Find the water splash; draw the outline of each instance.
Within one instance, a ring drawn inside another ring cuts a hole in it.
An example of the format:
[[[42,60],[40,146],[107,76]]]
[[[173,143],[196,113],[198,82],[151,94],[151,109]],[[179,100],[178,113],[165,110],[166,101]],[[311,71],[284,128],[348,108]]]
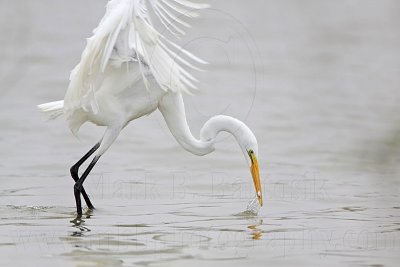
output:
[[[247,207],[245,212],[248,212],[246,213],[257,215],[261,207],[258,201],[258,199],[256,195],[249,203]]]
[[[248,216],[252,217],[257,216],[259,211],[261,207],[258,201],[258,199],[256,195],[248,204],[246,210],[237,214],[234,215],[239,216]]]

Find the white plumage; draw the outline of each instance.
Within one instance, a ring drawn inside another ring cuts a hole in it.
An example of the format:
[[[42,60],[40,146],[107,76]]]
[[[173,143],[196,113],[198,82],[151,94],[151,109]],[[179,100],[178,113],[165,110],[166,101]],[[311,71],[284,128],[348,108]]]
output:
[[[69,86],[65,98],[64,106],[65,112],[69,115],[82,105],[87,109],[91,108],[93,112],[98,112],[98,105],[95,98],[95,92],[98,90],[108,65],[116,67],[123,67],[123,63],[134,61],[139,62],[140,71],[147,87],[146,70],[149,69],[159,85],[164,91],[180,92],[187,91],[191,88],[195,88],[193,82],[197,81],[185,68],[185,66],[196,69],[194,63],[206,63],[167,39],[154,28],[147,7],[148,5],[153,9],[164,26],[172,32],[177,31],[181,34],[185,33],[178,25],[190,26],[179,17],[183,16],[194,17],[193,9],[200,9],[208,6],[203,4],[196,4],[183,0],[113,0],[108,3],[105,15],[91,37],[87,41],[87,45],[84,51],[80,62],[71,73]]]
[[[195,11],[209,6],[205,4],[193,3],[186,0],[111,0],[107,5],[105,15],[91,37],[87,39],[87,44],[82,54],[80,62],[71,72],[69,85],[64,100],[42,104],[38,107],[52,118],[65,114],[72,132],[76,134],[82,124],[88,121],[100,126],[106,126],[105,133],[99,142],[80,160],[71,169],[71,174],[75,182],[74,191],[78,215],[82,214],[80,195],[82,194],[89,208],[93,207],[83,187],[83,182],[100,157],[111,145],[125,126],[131,121],[159,108],[171,132],[182,147],[193,154],[204,155],[214,151],[215,136],[221,131],[230,132],[236,139],[252,172],[259,202],[262,204],[262,197],[257,160],[258,150],[257,140],[249,128],[242,121],[223,115],[213,117],[204,125],[201,131],[200,140],[193,137],[186,120],[182,94],[196,88],[197,81],[188,70],[200,70],[199,65],[207,63],[165,37],[154,26],[148,8],[152,9],[155,16],[166,29],[176,36],[184,33],[184,27],[191,27],[184,19],[196,17]],[[95,156],[82,176],[78,176],[79,166],[96,152]]]

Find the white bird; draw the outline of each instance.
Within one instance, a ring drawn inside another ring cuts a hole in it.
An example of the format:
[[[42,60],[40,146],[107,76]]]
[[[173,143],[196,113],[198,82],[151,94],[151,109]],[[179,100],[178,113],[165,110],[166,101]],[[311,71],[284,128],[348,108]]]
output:
[[[182,94],[189,91],[197,81],[186,69],[198,69],[197,65],[206,63],[162,35],[153,24],[148,8],[152,9],[155,16],[168,31],[175,35],[185,34],[182,28],[191,26],[183,19],[198,16],[194,11],[209,7],[208,5],[191,2],[187,0],[112,0],[107,3],[105,15],[91,37],[87,39],[87,44],[82,54],[80,62],[72,71],[68,88],[64,100],[38,105],[39,109],[48,114],[50,118],[55,118],[62,114],[66,115],[71,131],[76,135],[81,125],[86,122],[91,122],[99,126],[106,126],[105,132],[101,140],[70,169],[71,175],[75,182],[74,192],[78,216],[82,216],[81,193],[89,209],[94,208],[83,186],[84,181],[96,163],[118,136],[121,131],[129,122],[158,109],[162,114],[172,134],[180,145],[187,151],[200,156],[211,153],[214,149],[217,134],[222,131],[228,132],[234,136],[239,145],[250,168],[259,204],[262,206],[262,193],[258,165],[258,146],[256,138],[252,132],[243,122],[228,116],[220,115],[210,118],[202,127],[199,140],[192,135],[187,122]],[[79,168],[95,152],[94,158],[81,176],[77,175]]]

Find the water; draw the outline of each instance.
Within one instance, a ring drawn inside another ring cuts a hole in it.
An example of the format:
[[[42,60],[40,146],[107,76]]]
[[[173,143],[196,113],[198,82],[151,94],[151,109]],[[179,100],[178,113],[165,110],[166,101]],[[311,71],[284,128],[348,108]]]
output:
[[[232,138],[226,135],[220,136],[216,153],[200,158],[189,154],[178,147],[158,113],[138,120],[128,127],[95,168],[85,185],[97,209],[76,220],[72,185],[68,170],[101,136],[103,130],[85,124],[79,141],[70,134],[63,119],[46,124],[35,108],[37,104],[62,98],[68,83],[68,73],[78,61],[87,37],[103,14],[105,1],[16,1],[0,1],[0,108],[0,183],[0,262],[2,266],[38,265],[43,266],[188,266],[259,266],[270,265],[339,266],[396,266],[400,259],[400,186],[399,182],[400,128],[399,104],[400,96],[400,34],[398,30],[400,5],[397,1],[280,1],[253,1],[251,5],[238,1],[218,1],[195,22],[193,30],[179,42],[210,62],[209,71],[198,75],[202,82],[200,93],[185,99],[189,121],[195,136],[208,116],[225,113],[246,121],[258,137],[264,204],[257,215],[245,211],[254,194],[251,176],[239,149]]]

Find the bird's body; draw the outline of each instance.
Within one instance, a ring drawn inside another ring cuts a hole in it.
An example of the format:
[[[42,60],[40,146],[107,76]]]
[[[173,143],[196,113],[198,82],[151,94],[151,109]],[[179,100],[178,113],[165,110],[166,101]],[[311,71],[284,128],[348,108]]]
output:
[[[257,159],[258,149],[256,138],[244,123],[231,117],[219,115],[211,118],[202,128],[199,140],[191,134],[186,119],[182,93],[189,91],[197,80],[185,69],[199,69],[194,65],[206,63],[173,43],[155,30],[147,10],[148,4],[152,7],[162,23],[172,32],[181,32],[180,28],[172,23],[188,26],[179,16],[173,16],[171,10],[190,18],[194,16],[193,9],[203,9],[205,5],[192,3],[186,0],[113,0],[108,3],[106,14],[88,41],[79,63],[71,73],[70,84],[63,100],[39,105],[40,109],[54,118],[65,113],[72,133],[76,134],[83,123],[88,122],[107,127],[103,137],[88,153],[71,168],[71,174],[75,182],[74,190],[78,215],[82,214],[80,195],[82,194],[89,208],[93,207],[83,187],[83,183],[93,167],[118,136],[121,130],[131,121],[160,109],[172,134],[183,148],[196,155],[205,155],[214,151],[215,136],[221,131],[230,132],[237,140],[251,169],[259,201],[262,205],[262,198]],[[87,169],[79,178],[78,168],[95,152],[95,156]]]
[[[148,81],[148,86],[145,85],[136,61],[131,63],[124,63],[124,65],[129,65],[129,68],[122,68],[108,67],[106,71],[108,74],[104,79],[102,84],[94,91],[93,96],[96,100],[97,110],[95,113],[91,107],[81,106],[75,109],[73,114],[70,118],[70,125],[73,132],[77,132],[80,126],[87,121],[91,122],[99,126],[106,126],[111,127],[111,125],[120,126],[124,126],[131,121],[140,117],[151,113],[157,109],[159,102],[167,92],[160,88],[150,73],[146,74]]]

